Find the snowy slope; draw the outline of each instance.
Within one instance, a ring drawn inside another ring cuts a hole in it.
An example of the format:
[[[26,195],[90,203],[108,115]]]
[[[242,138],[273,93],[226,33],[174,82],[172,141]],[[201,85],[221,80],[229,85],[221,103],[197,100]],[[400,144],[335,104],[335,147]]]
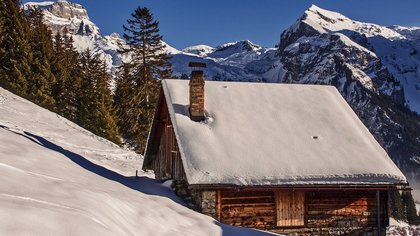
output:
[[[188,209],[180,199],[173,194],[172,190],[153,180],[149,174],[140,172],[141,178],[133,178],[136,169],[141,169],[142,157],[130,151],[123,150],[111,142],[98,137],[63,118],[31,103],[0,88],[0,171],[2,178],[0,185],[0,235],[177,235],[267,235],[267,233],[250,229],[237,228],[220,224],[211,218]]]

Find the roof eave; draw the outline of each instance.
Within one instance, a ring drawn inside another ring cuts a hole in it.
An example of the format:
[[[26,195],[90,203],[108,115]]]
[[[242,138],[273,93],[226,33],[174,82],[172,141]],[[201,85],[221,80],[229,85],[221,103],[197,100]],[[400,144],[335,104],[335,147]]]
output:
[[[379,184],[371,183],[337,184],[309,184],[298,184],[294,185],[290,184],[284,185],[244,185],[222,184],[193,184],[189,185],[190,189],[197,189],[228,190],[234,190],[238,191],[245,190],[252,190],[256,191],[267,190],[327,190],[408,190],[412,190],[407,183],[392,183],[386,184],[381,183]]]

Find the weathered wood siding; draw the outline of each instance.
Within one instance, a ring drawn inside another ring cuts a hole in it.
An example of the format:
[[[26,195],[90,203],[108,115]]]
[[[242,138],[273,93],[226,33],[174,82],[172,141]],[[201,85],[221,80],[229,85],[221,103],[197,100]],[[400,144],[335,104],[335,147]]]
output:
[[[275,193],[276,201],[276,216],[277,222],[276,226],[281,227],[286,227],[305,226],[305,192],[301,191],[279,191]]]
[[[336,232],[357,233],[371,232],[377,227],[377,216],[376,191],[332,190],[307,191],[289,190],[267,191],[243,190],[239,191],[229,190],[218,190],[216,212],[216,216],[222,223],[239,226],[273,230],[279,232]],[[380,203],[381,225],[383,229],[388,225],[387,198],[387,192],[383,190],[380,194]]]
[[[156,118],[159,132],[156,134],[159,138],[159,143],[157,152],[153,160],[152,166],[156,176],[156,179],[160,180],[171,179],[183,181],[186,179],[181,158],[175,135],[167,107],[166,102],[162,102],[160,107],[158,109],[158,113]]]
[[[311,191],[306,193],[307,211],[307,227],[311,228],[332,227],[376,227],[377,223],[376,191]],[[381,226],[388,226],[387,215],[387,196],[386,192],[381,192],[380,202]]]
[[[270,191],[261,191],[257,192],[253,191],[221,191],[219,196],[220,202],[219,210],[220,222],[231,225],[266,229],[274,227],[275,223],[275,205],[274,192]]]
[[[153,162],[153,168],[155,172],[156,179],[161,180],[167,179],[182,180],[186,180],[185,175],[181,158],[174,134],[173,129],[171,125],[167,125],[165,131],[162,135],[160,141],[159,149],[156,157]]]

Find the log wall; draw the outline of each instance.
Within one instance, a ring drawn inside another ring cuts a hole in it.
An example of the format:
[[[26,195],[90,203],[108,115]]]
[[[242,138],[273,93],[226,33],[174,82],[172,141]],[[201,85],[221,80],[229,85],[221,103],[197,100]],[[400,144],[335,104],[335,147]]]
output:
[[[377,223],[376,191],[311,191],[306,193],[307,210],[306,214],[307,220],[307,227],[313,228],[332,227],[337,227],[341,228],[350,227],[376,227]],[[387,215],[387,196],[386,192],[381,192],[380,202],[381,226],[388,226]]]
[[[220,199],[219,214],[221,222],[227,224],[238,226],[257,228],[266,229],[274,227],[275,223],[275,213],[276,215],[275,207],[274,192],[270,191],[251,192],[245,191],[221,191],[219,199]]]
[[[236,226],[248,227],[272,230],[278,232],[310,232],[310,234],[322,234],[327,232],[327,235],[337,233],[344,232],[349,235],[370,235],[375,230],[377,223],[376,191],[369,191],[365,190],[357,191],[344,190],[296,191],[291,190],[271,191],[250,191],[218,190],[216,209],[216,218],[223,223]],[[381,224],[382,228],[388,227],[387,195],[387,191],[382,191],[380,195],[380,204]]]

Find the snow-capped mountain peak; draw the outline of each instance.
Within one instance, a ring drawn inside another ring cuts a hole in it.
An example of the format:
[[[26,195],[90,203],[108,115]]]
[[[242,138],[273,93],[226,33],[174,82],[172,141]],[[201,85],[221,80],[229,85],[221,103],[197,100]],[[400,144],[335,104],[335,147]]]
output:
[[[393,30],[386,27],[375,24],[355,21],[341,14],[336,12],[323,9],[313,4],[304,14],[301,19],[301,21],[309,25],[319,32],[321,33],[334,32],[345,32],[350,30],[356,32],[363,34],[367,37],[380,36],[385,37],[389,39],[404,39],[405,37],[397,32]]]
[[[63,33],[65,30],[71,34],[86,35],[100,35],[99,29],[96,24],[91,21],[88,15],[87,11],[82,5],[75,3],[71,3],[67,1],[61,0],[62,1],[52,2],[51,1],[45,2],[28,2],[23,5],[24,9],[33,8],[40,8],[44,10],[44,22],[47,24],[54,34],[59,33],[57,32]]]
[[[33,2],[24,3],[23,7],[24,9],[33,8],[39,8],[43,10],[44,16],[44,22],[54,34],[60,33],[72,36],[74,41],[74,46],[80,53],[88,49],[89,49],[106,61],[110,72],[114,72],[116,67],[120,65],[125,58],[125,56],[121,55],[118,51],[126,46],[125,42],[118,34],[114,33],[108,36],[102,36],[98,27],[95,23],[91,21],[87,11],[82,5],[63,0],[57,1]]]
[[[196,45],[192,46],[182,49],[182,52],[193,54],[200,56],[205,56],[210,53],[215,51],[216,49],[210,46],[206,45]]]
[[[82,5],[76,3],[72,3],[64,0],[59,0],[55,2],[54,1],[34,2],[28,2],[24,4],[24,8],[33,7],[45,9],[52,13],[54,15],[61,18],[76,18],[82,20],[90,20],[86,10]]]
[[[239,41],[233,42],[223,44],[217,47],[217,50],[223,50],[227,48],[231,48],[234,47],[235,49],[248,50],[246,51],[256,50],[261,48],[262,47],[258,45],[253,43],[249,40],[243,40]]]
[[[408,27],[395,25],[387,27],[399,33],[405,37],[409,40],[420,40],[420,27]]]

